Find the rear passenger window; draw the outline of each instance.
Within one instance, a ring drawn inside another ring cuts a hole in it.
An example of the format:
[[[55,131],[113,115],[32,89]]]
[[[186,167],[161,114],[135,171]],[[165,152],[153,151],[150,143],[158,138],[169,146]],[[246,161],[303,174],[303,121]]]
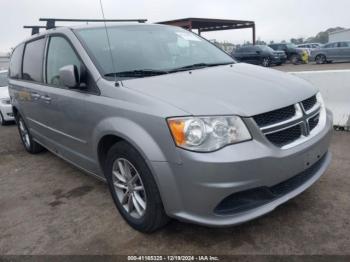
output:
[[[47,83],[53,85],[58,86],[62,86],[64,85],[60,82],[59,73],[60,68],[69,65],[76,65],[79,71],[79,76],[81,73],[80,71],[81,67],[81,63],[78,57],[72,47],[66,39],[62,37],[57,37],[55,36],[50,38],[49,47],[47,57],[47,64],[46,75]]]
[[[17,47],[16,47],[11,56],[11,58],[9,66],[9,74],[10,78],[15,79],[20,79],[21,77],[22,59],[24,44],[22,44]]]
[[[43,58],[45,43],[45,38],[40,38],[42,39],[32,41],[27,43],[25,47],[24,55],[23,60],[23,79],[26,80],[38,82],[42,82],[43,80],[42,74],[43,68]]]

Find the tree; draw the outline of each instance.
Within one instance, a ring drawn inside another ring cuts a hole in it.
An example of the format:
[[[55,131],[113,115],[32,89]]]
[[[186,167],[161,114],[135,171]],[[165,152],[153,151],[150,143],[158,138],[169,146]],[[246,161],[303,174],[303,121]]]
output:
[[[311,37],[307,38],[306,42],[312,42],[327,43],[329,40],[329,33],[337,31],[343,30],[346,28],[340,27],[333,27],[335,28],[330,28],[324,31],[319,32],[315,37]]]
[[[266,42],[259,39],[256,41],[256,45],[266,45]]]

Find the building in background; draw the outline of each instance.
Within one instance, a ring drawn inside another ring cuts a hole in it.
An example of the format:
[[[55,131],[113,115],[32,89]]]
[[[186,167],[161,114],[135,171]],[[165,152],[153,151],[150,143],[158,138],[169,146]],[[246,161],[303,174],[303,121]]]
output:
[[[8,53],[0,52],[0,70],[4,69],[8,69],[9,62],[10,56],[10,54]]]
[[[346,41],[350,41],[350,29],[345,29],[343,30],[332,32],[329,33],[329,42]]]

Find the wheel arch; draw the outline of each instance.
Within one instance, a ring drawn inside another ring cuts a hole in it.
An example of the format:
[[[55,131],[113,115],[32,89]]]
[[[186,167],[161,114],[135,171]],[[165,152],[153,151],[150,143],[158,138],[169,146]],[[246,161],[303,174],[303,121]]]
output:
[[[315,57],[322,56],[326,57],[327,59],[327,57],[326,53],[322,53],[324,52],[320,53],[317,53],[315,56]]]
[[[174,162],[182,162],[176,150],[167,150],[166,155],[157,143],[147,131],[142,127],[128,119],[125,119],[117,117],[113,117],[112,119],[107,119],[101,122],[96,128],[94,132],[95,141],[94,144],[94,152],[96,152],[96,158],[101,171],[101,175],[104,176],[106,159],[108,150],[117,142],[124,141],[131,145],[141,155],[149,169],[157,185],[165,209],[167,210],[167,195],[162,186],[164,179],[159,176],[166,174],[159,174],[159,162],[167,162],[167,158]]]
[[[165,150],[161,148],[161,142],[156,140],[146,129],[132,120],[120,117],[115,117],[111,118],[105,119],[96,126],[93,134],[94,140],[93,149],[95,153],[102,172],[104,166],[106,154],[113,144],[121,141],[125,141],[135,148],[141,155],[153,172],[151,163],[154,161],[157,162],[165,162],[171,159],[175,162],[179,162],[180,159],[175,149],[173,150]]]

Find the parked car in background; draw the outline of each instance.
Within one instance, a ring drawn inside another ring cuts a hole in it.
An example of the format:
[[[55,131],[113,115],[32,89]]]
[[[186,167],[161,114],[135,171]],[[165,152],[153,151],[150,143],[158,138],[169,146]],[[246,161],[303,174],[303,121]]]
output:
[[[300,44],[296,46],[299,48],[303,48],[312,49],[316,49],[322,47],[323,45],[319,43],[307,43],[303,44]]]
[[[0,72],[0,125],[4,125],[8,123],[9,121],[13,121],[14,120],[11,103],[9,94],[8,85],[8,72],[7,70],[3,70],[1,71]]]
[[[297,45],[298,48],[302,48],[307,50],[310,58],[311,52],[312,50],[322,47],[322,44],[318,43],[303,43],[305,44],[301,44]]]
[[[313,50],[311,53],[310,60],[314,61],[318,64],[321,64],[329,62],[338,61],[338,62],[345,61],[350,61],[350,41],[344,41],[340,42],[334,42],[326,44],[321,48]]]
[[[265,45],[253,45],[251,46],[244,46],[237,49],[232,55],[237,61],[242,62],[259,65],[261,65],[265,67],[268,67],[274,64],[275,65],[280,65],[286,62],[287,57],[284,51],[276,51],[269,47]]]
[[[271,44],[268,46],[277,51],[283,51],[285,52],[287,56],[287,60],[294,64],[298,64],[300,62],[306,63],[308,60],[308,54],[306,49],[299,48],[295,45],[291,43],[279,43],[275,44]]]
[[[170,217],[207,226],[227,226],[241,223],[266,214],[285,202],[303,192],[324,174],[331,160],[329,147],[332,131],[332,113],[328,111],[318,90],[308,82],[286,73],[243,63],[236,63],[233,58],[198,35],[178,27],[155,24],[117,24],[109,26],[60,27],[37,34],[18,45],[11,56],[9,88],[19,133],[24,149],[35,155],[46,148],[89,173],[107,182],[114,202],[122,217],[134,228],[143,232],[151,232],[165,225]]]

